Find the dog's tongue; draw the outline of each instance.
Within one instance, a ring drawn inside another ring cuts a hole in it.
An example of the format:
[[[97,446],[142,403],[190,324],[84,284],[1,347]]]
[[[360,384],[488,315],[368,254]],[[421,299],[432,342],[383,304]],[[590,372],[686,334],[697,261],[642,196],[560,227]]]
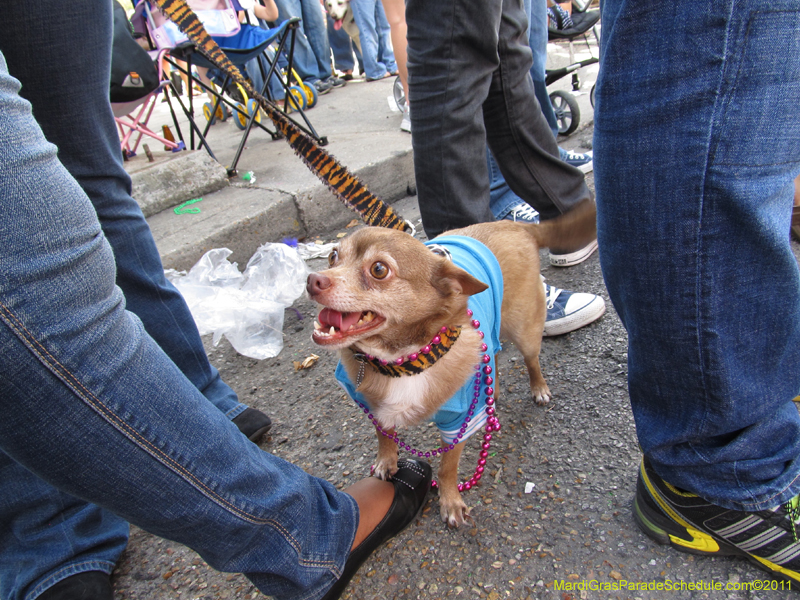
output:
[[[342,20],[338,20],[334,21],[334,29],[338,31],[342,26]]]
[[[348,312],[344,313],[328,308],[324,308],[320,313],[318,318],[321,325],[326,326],[332,326],[341,331],[346,331],[359,320],[361,313],[359,312]]]

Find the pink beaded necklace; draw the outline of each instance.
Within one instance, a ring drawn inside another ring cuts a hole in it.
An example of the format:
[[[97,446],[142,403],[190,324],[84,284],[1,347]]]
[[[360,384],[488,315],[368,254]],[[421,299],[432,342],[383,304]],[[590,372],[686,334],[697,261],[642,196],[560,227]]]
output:
[[[458,433],[452,443],[440,446],[430,451],[423,452],[400,440],[396,432],[391,433],[382,428],[365,404],[356,401],[381,435],[391,438],[401,449],[409,451],[414,456],[429,458],[449,452],[462,440],[476,412],[477,407],[482,391],[485,396],[485,412],[487,416],[481,449],[475,471],[469,479],[458,484],[459,493],[470,489],[479,482],[485,469],[492,438],[492,432],[499,432],[501,427],[496,415],[494,395],[491,358],[486,352],[489,347],[483,342],[480,349],[484,353],[475,369],[472,402]],[[431,352],[431,347],[439,345],[442,337],[437,334],[432,341],[417,353],[412,353],[407,359],[416,361],[419,354],[427,354]],[[484,334],[479,328],[481,323],[474,318],[470,324],[477,330],[480,337],[484,339]],[[404,363],[403,357],[392,362],[398,366]],[[452,330],[443,326],[439,333],[444,334]],[[467,309],[468,316],[473,317],[473,310]],[[434,480],[431,487],[438,488],[438,483]],[[367,355],[368,362],[372,363],[373,357]],[[379,361],[385,365],[388,361]]]

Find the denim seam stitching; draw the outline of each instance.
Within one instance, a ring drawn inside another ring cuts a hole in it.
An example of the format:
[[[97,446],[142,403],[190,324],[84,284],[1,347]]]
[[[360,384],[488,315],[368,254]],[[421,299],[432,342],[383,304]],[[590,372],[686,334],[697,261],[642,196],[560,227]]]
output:
[[[41,344],[8,307],[0,301],[0,308],[5,314],[4,321],[49,370],[96,412],[129,439],[202,493],[211,500],[240,518],[258,525],[267,525],[276,529],[297,552],[299,561],[303,564],[318,566],[335,566],[335,561],[312,561],[301,557],[301,546],[293,536],[279,523],[271,519],[262,519],[237,507],[211,490],[192,473],[176,461],[156,448],[133,428],[123,421],[108,408]]]

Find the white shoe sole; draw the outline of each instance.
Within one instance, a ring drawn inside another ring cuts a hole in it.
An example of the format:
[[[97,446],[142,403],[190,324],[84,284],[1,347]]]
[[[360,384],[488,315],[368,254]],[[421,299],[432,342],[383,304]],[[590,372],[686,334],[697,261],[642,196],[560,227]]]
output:
[[[558,267],[567,267],[576,265],[586,260],[599,247],[596,239],[589,244],[579,250],[572,253],[554,255],[551,251],[550,256],[550,265]]]
[[[545,322],[543,337],[562,335],[578,329],[595,321],[601,317],[605,312],[606,308],[604,300],[600,296],[596,296],[589,304],[571,314],[561,318]]]

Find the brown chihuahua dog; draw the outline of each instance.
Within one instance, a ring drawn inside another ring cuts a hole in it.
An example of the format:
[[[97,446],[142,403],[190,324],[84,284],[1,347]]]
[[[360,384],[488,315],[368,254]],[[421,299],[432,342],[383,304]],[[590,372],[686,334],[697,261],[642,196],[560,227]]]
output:
[[[452,262],[437,246],[429,247],[407,234],[396,230],[372,227],[361,229],[342,241],[329,257],[330,269],[308,275],[307,290],[310,298],[323,306],[312,340],[320,346],[337,349],[352,386],[366,401],[377,425],[392,435],[398,428],[416,425],[430,418],[467,383],[472,388],[471,380],[487,347],[467,309],[469,297],[487,289],[488,285]],[[546,314],[545,294],[539,271],[539,248],[580,248],[596,237],[596,215],[594,202],[586,201],[565,215],[537,225],[502,221],[474,225],[445,233],[431,243],[454,236],[464,236],[480,242],[490,251],[489,258],[502,272],[502,298],[500,334],[509,338],[522,353],[529,375],[533,398],[539,405],[549,402],[551,394],[540,369],[539,355]],[[470,513],[458,490],[458,464],[464,441],[457,437],[453,449],[443,453],[439,473],[439,496],[442,519],[452,526],[459,526]],[[397,470],[398,448],[393,438],[379,433],[375,475],[386,480]]]

